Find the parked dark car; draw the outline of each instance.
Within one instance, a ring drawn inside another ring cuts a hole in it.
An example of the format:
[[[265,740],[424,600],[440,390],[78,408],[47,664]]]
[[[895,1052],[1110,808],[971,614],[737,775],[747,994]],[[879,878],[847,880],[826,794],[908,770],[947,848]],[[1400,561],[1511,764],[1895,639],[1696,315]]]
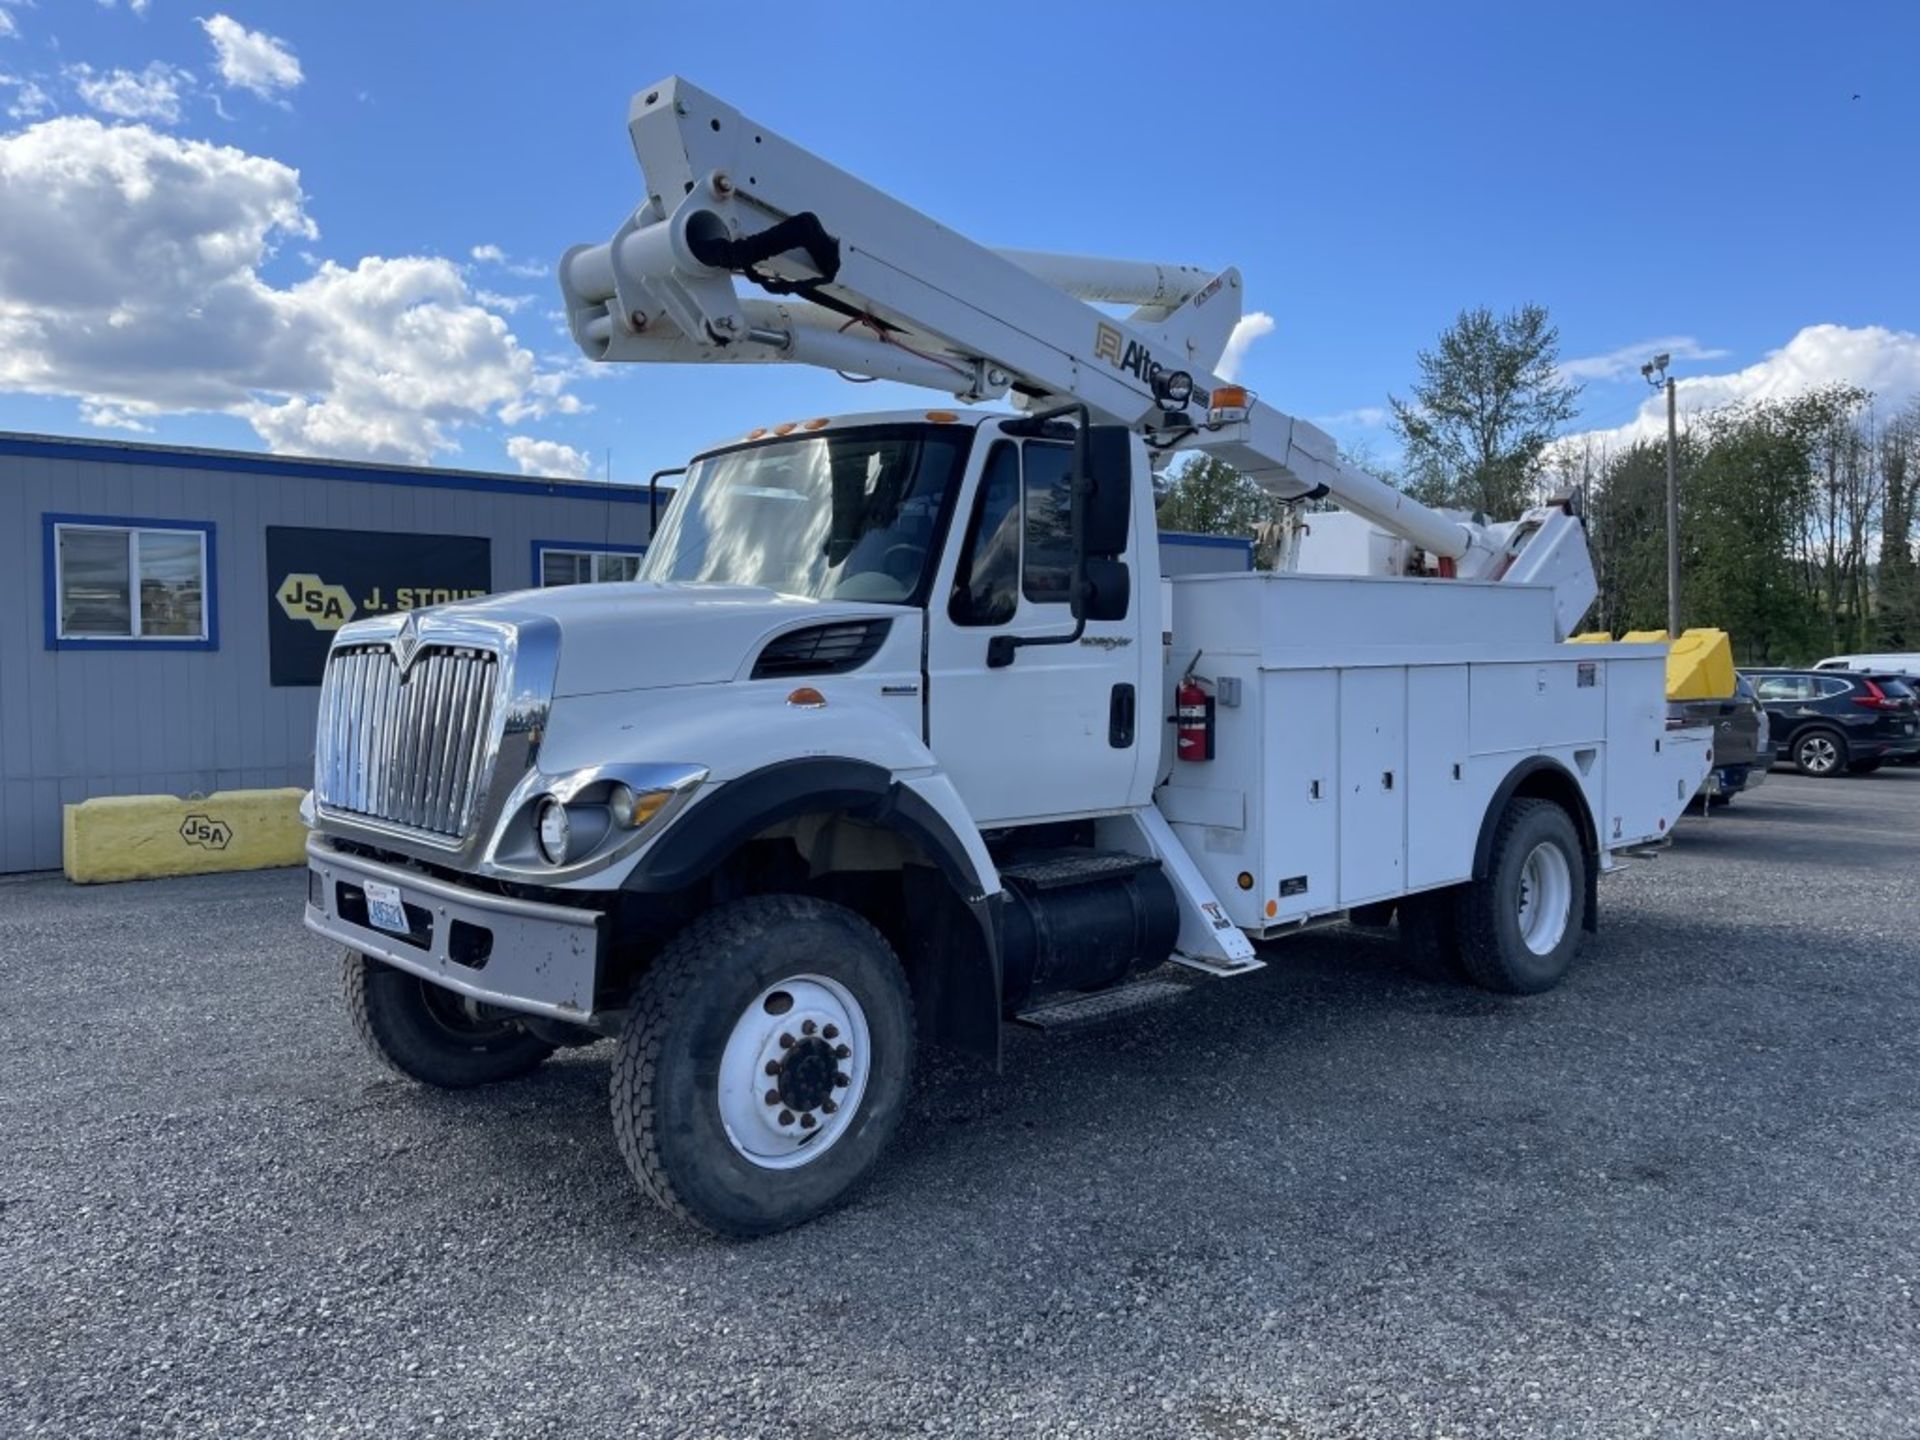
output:
[[[1721,805],[1730,803],[1734,795],[1762,784],[1775,758],[1770,719],[1765,708],[1759,703],[1754,685],[1747,675],[1738,675],[1734,697],[1668,702],[1669,726],[1705,727],[1711,729],[1714,766],[1702,783],[1698,797],[1704,804]]]
[[[1889,673],[1769,669],[1746,671],[1770,719],[1778,759],[1790,762],[1805,775],[1824,778],[1841,772],[1868,773],[1890,760],[1902,760],[1920,752],[1920,703],[1905,677]]]

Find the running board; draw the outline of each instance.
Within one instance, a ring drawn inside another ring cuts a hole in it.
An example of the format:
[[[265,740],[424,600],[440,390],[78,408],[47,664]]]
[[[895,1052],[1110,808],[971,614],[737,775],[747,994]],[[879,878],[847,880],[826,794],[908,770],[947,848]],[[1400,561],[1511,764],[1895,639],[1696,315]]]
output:
[[[1090,993],[1080,993],[1051,999],[1015,1015],[1015,1023],[1044,1031],[1068,1031],[1098,1024],[1170,1003],[1183,997],[1191,987],[1176,981],[1156,979],[1144,979]]]
[[[1231,959],[1192,955],[1176,951],[1168,957],[1171,962],[1216,978],[1229,978],[1266,968],[1266,961],[1255,956]]]

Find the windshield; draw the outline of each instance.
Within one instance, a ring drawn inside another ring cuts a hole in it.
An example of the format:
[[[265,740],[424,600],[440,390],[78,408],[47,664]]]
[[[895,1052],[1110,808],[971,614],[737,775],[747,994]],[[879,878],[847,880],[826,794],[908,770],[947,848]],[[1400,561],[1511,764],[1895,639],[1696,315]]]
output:
[[[706,457],[692,466],[643,564],[642,580],[750,585],[797,596],[912,604],[921,600],[934,562],[939,531],[972,431],[944,425],[896,425],[861,428],[748,446]]]

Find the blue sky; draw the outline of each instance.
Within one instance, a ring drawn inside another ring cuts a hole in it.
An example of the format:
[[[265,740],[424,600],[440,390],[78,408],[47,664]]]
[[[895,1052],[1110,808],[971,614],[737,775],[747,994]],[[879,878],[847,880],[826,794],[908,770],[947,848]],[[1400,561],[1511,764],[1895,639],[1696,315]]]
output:
[[[1920,8],[1903,4],[1599,6],[1358,4],[1201,10],[1161,6],[699,6],[392,2],[376,6],[234,0],[0,1],[0,428],[421,460],[479,468],[581,470],[631,479],[757,423],[889,404],[905,393],[801,371],[603,367],[587,375],[556,326],[551,264],[569,243],[605,239],[640,193],[623,121],[630,92],[675,71],[955,228],[992,243],[1243,267],[1249,305],[1274,317],[1242,371],[1265,398],[1391,460],[1378,409],[1411,379],[1415,354],[1465,305],[1547,304],[1587,389],[1582,429],[1629,426],[1648,397],[1636,364],[1657,340],[1676,353],[1690,405],[1831,379],[1866,379],[1892,405],[1920,390],[1920,192],[1913,184],[1920,90],[1902,70],[1920,50]]]

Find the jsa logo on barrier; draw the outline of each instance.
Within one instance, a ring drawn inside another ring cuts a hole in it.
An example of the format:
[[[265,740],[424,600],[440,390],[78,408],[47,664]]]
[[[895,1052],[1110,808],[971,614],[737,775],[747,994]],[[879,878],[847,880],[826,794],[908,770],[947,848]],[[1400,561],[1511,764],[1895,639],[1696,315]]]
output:
[[[290,574],[276,592],[276,598],[289,618],[296,621],[305,620],[321,631],[335,631],[352,619],[356,612],[355,602],[343,587],[325,582],[315,574]]]
[[[187,816],[183,821],[178,833],[187,844],[217,850],[224,850],[230,842],[232,835],[231,827],[224,821],[198,813]]]

